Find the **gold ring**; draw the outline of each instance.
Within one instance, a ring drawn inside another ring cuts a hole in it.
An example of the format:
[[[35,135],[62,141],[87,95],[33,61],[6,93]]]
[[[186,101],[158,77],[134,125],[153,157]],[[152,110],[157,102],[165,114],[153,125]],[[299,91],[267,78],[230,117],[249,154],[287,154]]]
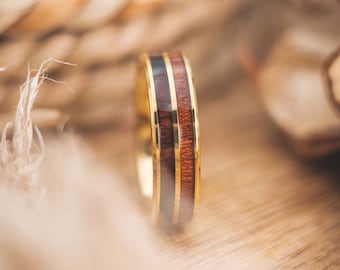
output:
[[[199,199],[200,185],[200,142],[196,95],[193,83],[191,69],[187,58],[181,53],[174,52],[157,55],[142,55],[139,60],[138,80],[136,97],[137,113],[137,165],[138,177],[141,191],[144,196],[150,199],[152,206],[152,215],[155,221],[162,224],[181,226],[187,223],[191,220]]]

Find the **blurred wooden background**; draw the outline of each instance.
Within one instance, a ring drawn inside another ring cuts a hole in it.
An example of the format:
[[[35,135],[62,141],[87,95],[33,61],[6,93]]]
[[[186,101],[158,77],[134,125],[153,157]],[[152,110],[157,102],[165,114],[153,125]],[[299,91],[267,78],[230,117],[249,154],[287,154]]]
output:
[[[19,86],[25,79],[28,60],[32,68],[37,68],[43,60],[52,57],[77,64],[78,67],[55,65],[48,72],[48,77],[68,83],[74,93],[62,84],[47,82],[42,86],[36,108],[43,109],[42,118],[49,111],[56,111],[57,118],[40,123],[50,128],[67,119],[94,149],[102,162],[114,167],[128,180],[128,184],[137,197],[136,183],[134,178],[133,101],[135,58],[140,52],[180,49],[187,53],[192,63],[198,92],[202,140],[202,195],[200,211],[192,225],[183,234],[169,235],[159,234],[173,269],[340,269],[340,158],[338,153],[340,133],[340,119],[328,102],[321,82],[321,66],[323,59],[339,45],[340,5],[334,1],[250,1],[202,1],[118,1],[108,7],[105,1],[27,1],[24,5],[15,5],[6,1],[0,4],[0,32],[0,65],[7,69],[0,74],[0,109],[2,123],[11,116],[19,94]],[[276,81],[282,70],[293,70],[301,80],[296,83],[288,72],[283,79]],[[298,108],[318,108],[318,118],[311,117],[308,112],[296,110],[301,101]],[[285,34],[297,29],[300,40],[292,42]],[[293,91],[287,102],[276,106],[287,89]],[[309,147],[311,141],[327,145],[321,152]],[[284,113],[294,112],[293,117],[282,118],[275,108]],[[64,12],[54,12],[55,7],[65,5]],[[95,16],[90,12],[95,6],[100,12]],[[294,87],[305,90],[297,96]],[[310,80],[316,82],[311,89]],[[293,81],[289,86],[282,82]],[[286,64],[282,59],[289,59]]]
[[[199,211],[191,226],[183,234],[165,235],[160,232],[159,236],[164,242],[164,250],[169,255],[171,268],[176,269],[338,269],[340,265],[340,156],[336,155],[328,158],[317,160],[304,160],[293,154],[284,137],[272,124],[259,104],[253,101],[256,99],[253,86],[246,83],[241,83],[229,88],[217,100],[209,101],[199,98],[200,119],[202,138],[202,185],[201,203]],[[117,131],[109,131],[84,135],[98,154],[102,161],[118,169],[125,177],[134,193],[138,196],[134,171],[130,169],[134,166],[133,132],[130,128]],[[108,148],[108,142],[119,141],[119,145]]]

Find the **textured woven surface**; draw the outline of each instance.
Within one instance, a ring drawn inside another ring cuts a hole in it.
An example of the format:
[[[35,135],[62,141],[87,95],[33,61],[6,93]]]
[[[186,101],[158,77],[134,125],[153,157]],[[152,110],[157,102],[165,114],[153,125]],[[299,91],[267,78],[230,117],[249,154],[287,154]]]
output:
[[[2,114],[11,112],[18,99],[20,84],[24,81],[27,74],[28,62],[31,68],[38,68],[42,61],[52,57],[77,64],[77,67],[55,65],[49,69],[48,77],[67,83],[69,88],[63,84],[50,82],[45,83],[37,101],[37,108],[41,107],[58,110],[63,114],[69,116],[71,121],[79,126],[94,127],[109,125],[120,120],[126,122],[129,111],[128,106],[134,84],[135,58],[144,51],[156,52],[179,49],[187,53],[194,67],[198,84],[203,87],[211,83],[218,84],[225,76],[224,72],[231,64],[228,60],[229,54],[224,50],[227,46],[227,38],[224,34],[226,21],[244,1],[228,2],[220,0],[214,1],[163,1],[159,0],[139,1],[108,1],[98,0],[84,1],[80,0],[66,1],[47,0],[43,1],[26,1],[24,5],[16,5],[6,1],[0,5],[1,17],[7,18],[0,22],[0,27],[3,37],[0,43],[0,66],[7,68],[0,75],[0,102]],[[6,14],[13,14],[13,18],[9,18]]]

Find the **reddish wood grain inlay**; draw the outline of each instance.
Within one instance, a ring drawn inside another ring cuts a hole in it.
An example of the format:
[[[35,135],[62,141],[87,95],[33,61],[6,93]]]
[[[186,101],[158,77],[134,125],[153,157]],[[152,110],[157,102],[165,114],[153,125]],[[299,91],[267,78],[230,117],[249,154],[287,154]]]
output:
[[[180,149],[181,179],[181,191],[180,200],[179,219],[179,223],[185,222],[191,219],[193,213],[195,182],[195,164],[194,141],[194,131],[192,109],[191,99],[188,78],[184,60],[180,53],[171,53],[169,55],[173,71],[176,92],[178,112],[178,117],[180,137]]]

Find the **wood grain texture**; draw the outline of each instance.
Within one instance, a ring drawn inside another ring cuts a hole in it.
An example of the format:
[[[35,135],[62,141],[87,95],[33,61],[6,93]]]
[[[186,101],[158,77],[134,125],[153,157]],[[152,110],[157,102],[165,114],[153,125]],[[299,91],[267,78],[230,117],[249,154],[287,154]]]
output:
[[[194,142],[194,134],[193,123],[192,108],[188,78],[188,76],[182,55],[178,53],[171,53],[169,55],[173,71],[174,81],[176,90],[180,136],[180,149],[181,179],[179,219],[179,223],[184,223],[190,220],[192,217],[194,201],[195,181],[195,165]]]
[[[279,131],[275,129],[256,100],[254,87],[243,83],[229,87],[225,93],[210,99],[199,100],[201,134],[202,142],[202,175],[200,208],[191,225],[184,233],[171,236],[160,234],[159,238],[164,244],[163,252],[169,256],[169,265],[176,269],[259,269],[263,270],[282,269],[340,269],[340,181],[339,154],[326,159],[314,161],[304,161],[295,156]],[[104,163],[119,169],[134,196],[138,197],[138,190],[135,180],[134,165],[133,130],[123,128],[118,130],[87,134],[86,138],[93,146]]]
[[[153,75],[155,88],[158,113],[159,130],[160,163],[160,213],[161,217],[166,223],[171,223],[174,209],[175,187],[175,163],[174,138],[171,99],[170,94],[168,77],[164,61],[162,56],[154,56],[150,58],[151,64],[153,71]]]

